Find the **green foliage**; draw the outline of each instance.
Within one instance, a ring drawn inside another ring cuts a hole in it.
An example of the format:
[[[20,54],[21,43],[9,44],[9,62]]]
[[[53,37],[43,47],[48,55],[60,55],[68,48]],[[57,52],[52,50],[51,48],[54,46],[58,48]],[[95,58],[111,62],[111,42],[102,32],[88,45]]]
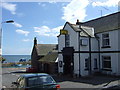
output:
[[[0,61],[3,63],[5,60],[6,62],[6,59],[2,57],[1,57]]]

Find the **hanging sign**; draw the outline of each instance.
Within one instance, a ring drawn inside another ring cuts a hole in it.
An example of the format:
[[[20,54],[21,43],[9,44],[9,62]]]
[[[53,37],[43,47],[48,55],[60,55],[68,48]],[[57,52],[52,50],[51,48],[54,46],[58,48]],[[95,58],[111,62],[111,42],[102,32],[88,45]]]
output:
[[[66,35],[67,33],[68,35],[68,31],[66,30],[62,30],[64,29],[60,30],[60,34]]]

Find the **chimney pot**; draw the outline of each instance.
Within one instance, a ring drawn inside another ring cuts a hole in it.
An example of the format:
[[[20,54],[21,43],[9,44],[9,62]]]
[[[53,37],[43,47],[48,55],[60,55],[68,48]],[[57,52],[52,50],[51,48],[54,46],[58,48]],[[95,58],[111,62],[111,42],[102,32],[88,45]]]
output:
[[[34,39],[34,45],[37,45],[37,40],[35,36]]]

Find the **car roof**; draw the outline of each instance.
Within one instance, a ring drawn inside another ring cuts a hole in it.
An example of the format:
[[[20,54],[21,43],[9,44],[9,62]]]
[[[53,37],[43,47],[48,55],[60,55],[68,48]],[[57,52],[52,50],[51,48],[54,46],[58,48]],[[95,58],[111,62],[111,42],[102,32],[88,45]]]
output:
[[[48,76],[50,74],[42,73],[33,73],[29,74],[24,74],[19,76],[21,77],[25,77],[26,78],[38,76]]]

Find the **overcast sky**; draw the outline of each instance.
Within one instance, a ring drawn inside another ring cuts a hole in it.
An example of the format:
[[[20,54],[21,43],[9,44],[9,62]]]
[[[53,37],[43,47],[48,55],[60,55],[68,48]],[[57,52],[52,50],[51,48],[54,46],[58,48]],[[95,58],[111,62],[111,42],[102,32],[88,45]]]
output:
[[[3,23],[2,26],[3,31],[2,42],[2,51],[3,55],[10,54],[10,55],[17,54],[30,55],[33,45],[33,41],[34,37],[37,37],[38,43],[39,44],[56,44],[58,43],[57,39],[57,35],[59,35],[60,28],[61,29],[62,29],[66,21],[75,24],[77,19],[79,19],[80,22],[83,22],[100,17],[106,15],[117,12],[118,10],[118,1],[120,0],[68,0],[71,2],[62,2],[58,1],[50,2],[46,0],[46,2],[42,2],[41,0],[37,0],[37,2],[12,2],[5,2],[0,4],[0,7],[2,7],[2,14],[0,13],[2,16],[2,21],[0,22],[3,22],[7,20],[13,20],[16,22],[12,24],[7,24]],[[17,0],[19,1],[21,0]]]

